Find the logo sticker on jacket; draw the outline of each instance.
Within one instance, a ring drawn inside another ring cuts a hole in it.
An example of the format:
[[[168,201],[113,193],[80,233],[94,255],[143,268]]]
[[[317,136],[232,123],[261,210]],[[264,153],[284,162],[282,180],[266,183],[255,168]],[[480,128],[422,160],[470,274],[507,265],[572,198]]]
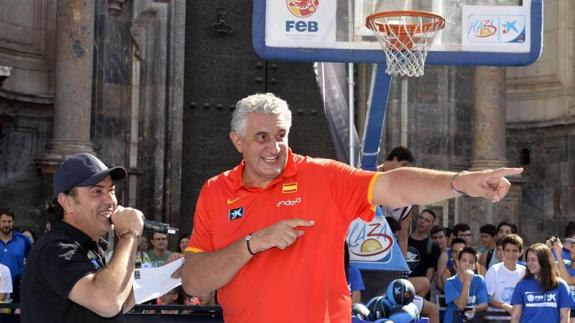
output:
[[[301,197],[298,197],[292,200],[285,200],[279,201],[276,203],[276,207],[281,207],[285,206],[286,207],[295,206],[303,201]]]
[[[282,185],[282,193],[293,193],[297,192],[297,182],[293,182],[295,183],[287,183]]]
[[[230,209],[228,213],[228,220],[230,221],[238,219],[244,216],[244,207],[241,207],[239,208]]]
[[[96,270],[99,270],[104,267],[103,261],[98,254],[91,250],[89,250],[87,254],[87,256],[90,261]]]
[[[241,199],[242,198],[241,196],[233,199],[228,198],[226,202],[229,205],[234,203]]]

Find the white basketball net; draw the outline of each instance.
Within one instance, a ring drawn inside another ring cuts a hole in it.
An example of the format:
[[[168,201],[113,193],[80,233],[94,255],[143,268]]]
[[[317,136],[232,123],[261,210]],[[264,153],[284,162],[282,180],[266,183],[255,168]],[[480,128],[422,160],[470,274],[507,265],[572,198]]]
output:
[[[445,21],[439,16],[434,15],[432,16],[406,15],[398,12],[393,15],[369,18],[367,22],[369,28],[371,29],[381,45],[386,55],[386,72],[390,75],[396,75],[414,77],[423,76],[426,57],[429,49],[439,31],[443,28]]]

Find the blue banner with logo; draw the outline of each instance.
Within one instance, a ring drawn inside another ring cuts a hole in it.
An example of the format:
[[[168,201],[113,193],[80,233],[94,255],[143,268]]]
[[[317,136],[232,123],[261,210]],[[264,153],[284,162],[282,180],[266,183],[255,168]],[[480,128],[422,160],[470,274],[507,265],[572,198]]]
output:
[[[409,268],[402,254],[394,235],[391,230],[380,207],[377,205],[374,219],[370,222],[366,222],[358,218],[352,222],[348,231],[347,240],[349,246],[350,256],[350,261],[356,268],[367,270],[409,271]]]

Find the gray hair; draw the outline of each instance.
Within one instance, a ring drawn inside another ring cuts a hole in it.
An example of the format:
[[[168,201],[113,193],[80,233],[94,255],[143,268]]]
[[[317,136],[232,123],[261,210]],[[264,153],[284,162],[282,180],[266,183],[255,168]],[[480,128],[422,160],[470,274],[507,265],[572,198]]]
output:
[[[271,93],[258,93],[244,98],[237,102],[235,109],[232,116],[231,127],[231,131],[238,133],[241,137],[245,135],[245,130],[247,115],[252,112],[269,114],[277,116],[279,120],[287,126],[287,130],[289,131],[292,121],[292,115],[290,110],[286,101],[278,97]]]

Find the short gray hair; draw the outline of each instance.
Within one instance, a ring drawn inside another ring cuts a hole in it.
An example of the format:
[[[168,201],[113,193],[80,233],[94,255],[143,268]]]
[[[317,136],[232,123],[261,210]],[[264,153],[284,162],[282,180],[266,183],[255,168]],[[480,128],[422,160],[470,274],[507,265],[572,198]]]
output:
[[[289,131],[292,121],[292,115],[290,110],[286,101],[278,97],[271,93],[258,93],[244,98],[237,102],[235,109],[232,116],[231,127],[231,131],[238,133],[241,137],[245,135],[245,130],[247,115],[252,112],[269,114],[277,116],[279,120],[287,126],[287,130]]]

